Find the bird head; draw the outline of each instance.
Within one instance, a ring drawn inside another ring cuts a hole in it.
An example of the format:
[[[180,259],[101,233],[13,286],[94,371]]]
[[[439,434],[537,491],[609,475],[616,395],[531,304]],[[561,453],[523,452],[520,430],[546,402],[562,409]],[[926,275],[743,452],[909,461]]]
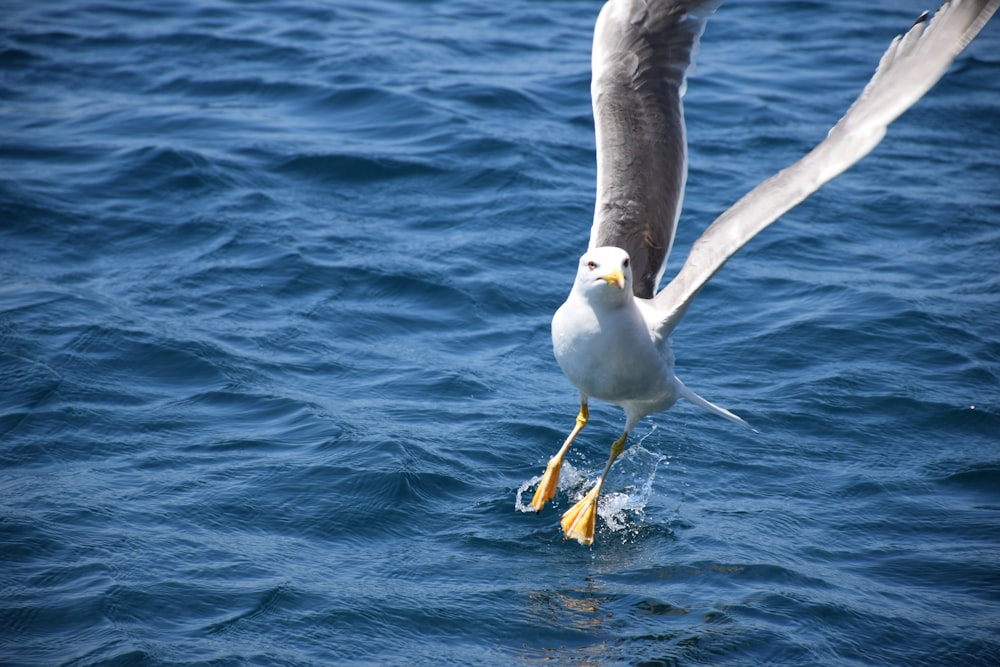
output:
[[[621,248],[607,246],[591,249],[581,257],[574,289],[580,292],[588,299],[609,303],[624,303],[632,294],[632,275],[628,253]]]

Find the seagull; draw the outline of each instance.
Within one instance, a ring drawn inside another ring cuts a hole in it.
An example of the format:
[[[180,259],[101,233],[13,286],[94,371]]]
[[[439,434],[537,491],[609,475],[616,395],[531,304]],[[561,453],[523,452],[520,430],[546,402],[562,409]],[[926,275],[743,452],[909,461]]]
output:
[[[745,420],[691,392],[675,375],[669,337],[702,287],[737,251],[771,223],[869,153],[880,142],[890,124],[918,100],[943,76],[949,66],[996,12],[1000,0],[948,0],[931,17],[925,11],[908,31],[892,40],[866,87],[821,143],[802,158],[757,186],[711,223],[693,245],[678,274],[657,292],[672,245],[687,177],[687,151],[682,103],[687,71],[706,22],[722,0],[609,0],[602,8],[594,29],[591,90],[597,147],[597,190],[595,211],[587,252],[580,258],[572,290],[552,319],[553,352],[561,369],[580,394],[580,409],[573,429],[547,465],[531,503],[537,513],[555,496],[564,455],[589,419],[588,401],[592,398],[618,405],[625,411],[626,423],[595,486],[560,518],[564,536],[586,545],[593,545],[599,492],[614,462],[623,450],[630,431],[644,417],[668,409],[680,398],[748,428]]]

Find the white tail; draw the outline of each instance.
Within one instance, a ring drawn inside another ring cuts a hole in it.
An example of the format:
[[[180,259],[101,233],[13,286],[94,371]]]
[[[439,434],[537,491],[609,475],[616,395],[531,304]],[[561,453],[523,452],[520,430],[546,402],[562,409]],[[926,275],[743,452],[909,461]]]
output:
[[[716,405],[696,394],[688,388],[675,376],[675,380],[680,390],[680,395],[693,404],[717,415],[739,424],[752,431],[757,434],[757,430],[753,428],[744,420],[740,417],[721,407]]]

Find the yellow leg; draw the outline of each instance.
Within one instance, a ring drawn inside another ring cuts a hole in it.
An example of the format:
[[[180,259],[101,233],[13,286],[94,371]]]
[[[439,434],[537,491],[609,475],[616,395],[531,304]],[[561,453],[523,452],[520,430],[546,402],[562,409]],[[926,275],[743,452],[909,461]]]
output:
[[[576,425],[567,438],[560,449],[549,461],[531,502],[532,507],[539,513],[546,502],[554,497],[557,489],[559,476],[563,459],[571,444],[577,435],[589,421],[589,410],[586,401],[581,401],[580,411],[576,419]]]
[[[561,524],[565,537],[569,539],[575,539],[582,544],[588,546],[593,543],[595,532],[598,500],[601,488],[612,464],[623,451],[628,432],[624,432],[612,445],[609,459],[601,476],[593,488],[577,503],[562,515]]]

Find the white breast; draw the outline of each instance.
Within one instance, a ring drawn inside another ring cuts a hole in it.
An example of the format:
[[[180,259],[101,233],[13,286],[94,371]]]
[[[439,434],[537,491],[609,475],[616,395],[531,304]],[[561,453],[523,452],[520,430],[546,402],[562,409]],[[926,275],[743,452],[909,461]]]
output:
[[[651,338],[647,324],[635,304],[631,300],[619,308],[609,309],[594,308],[587,300],[572,294],[554,315],[552,323],[553,347],[557,361],[567,377],[580,391],[588,396],[621,405],[628,402],[661,402],[669,397],[672,404],[675,391],[673,379],[673,359],[667,346],[658,349]]]

